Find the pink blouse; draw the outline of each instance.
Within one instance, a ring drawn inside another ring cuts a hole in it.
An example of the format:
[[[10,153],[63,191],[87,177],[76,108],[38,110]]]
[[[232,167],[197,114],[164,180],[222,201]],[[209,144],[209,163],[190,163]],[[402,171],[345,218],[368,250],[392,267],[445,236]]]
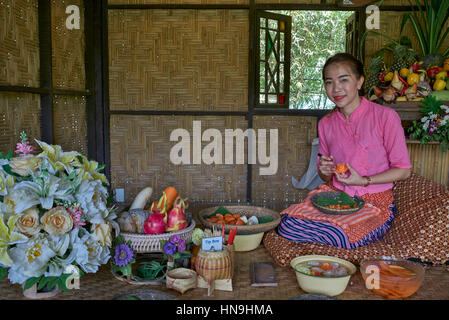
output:
[[[337,110],[322,118],[318,124],[319,144],[319,152],[326,156],[333,156],[335,164],[342,163],[348,163],[362,176],[372,176],[383,172],[391,168],[412,168],[405,140],[404,132],[399,115],[392,109],[369,101],[362,96],[362,101],[350,116],[348,122],[343,114]],[[360,186],[346,186],[339,182],[334,175],[333,180],[334,186],[352,196],[356,195],[360,196],[364,194],[381,192],[393,188],[393,183],[370,185],[366,187]],[[317,165],[319,161],[318,156]]]

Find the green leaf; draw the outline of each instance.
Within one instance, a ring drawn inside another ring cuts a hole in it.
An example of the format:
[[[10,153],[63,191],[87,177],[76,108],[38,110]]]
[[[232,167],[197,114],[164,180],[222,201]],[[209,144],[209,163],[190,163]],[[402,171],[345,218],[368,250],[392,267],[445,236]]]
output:
[[[13,155],[13,151],[10,149],[8,153],[5,158],[8,160],[10,160],[11,159]]]
[[[68,291],[68,289],[66,285],[67,279],[70,275],[71,274],[62,274],[58,279],[58,286],[61,291],[66,292]]]
[[[30,288],[39,281],[41,277],[34,277],[27,279],[24,286],[24,290],[26,290]]]
[[[51,279],[52,280],[48,281],[47,288],[48,290],[52,290],[57,284],[59,279],[58,277],[51,277]]]
[[[0,267],[0,280],[3,280],[7,274],[7,269],[3,267]]]
[[[50,277],[42,277],[38,284],[37,289],[38,290],[42,290],[47,284],[50,279],[48,278]]]

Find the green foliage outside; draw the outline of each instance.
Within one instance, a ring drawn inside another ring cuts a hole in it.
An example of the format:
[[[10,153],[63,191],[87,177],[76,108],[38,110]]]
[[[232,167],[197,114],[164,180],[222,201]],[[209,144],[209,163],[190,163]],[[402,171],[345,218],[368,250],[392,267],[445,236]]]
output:
[[[345,52],[346,19],[353,13],[349,11],[292,11],[276,10],[275,13],[292,16],[292,34],[290,80],[290,109],[332,109],[334,105],[327,97],[324,90],[322,78],[322,68],[327,58],[339,52]]]

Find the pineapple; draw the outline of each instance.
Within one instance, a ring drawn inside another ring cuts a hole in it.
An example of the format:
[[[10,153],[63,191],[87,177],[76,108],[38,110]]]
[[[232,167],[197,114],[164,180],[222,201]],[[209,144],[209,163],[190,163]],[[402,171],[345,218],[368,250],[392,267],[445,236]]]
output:
[[[412,49],[411,48],[404,45],[398,45],[393,48],[393,56],[394,60],[392,65],[391,66],[391,71],[399,71],[403,68],[409,68],[417,59],[417,53]]]
[[[369,92],[373,87],[378,85],[379,75],[384,65],[383,58],[383,56],[375,56],[371,61],[368,70],[368,74],[364,85],[364,89],[366,93],[370,93]]]

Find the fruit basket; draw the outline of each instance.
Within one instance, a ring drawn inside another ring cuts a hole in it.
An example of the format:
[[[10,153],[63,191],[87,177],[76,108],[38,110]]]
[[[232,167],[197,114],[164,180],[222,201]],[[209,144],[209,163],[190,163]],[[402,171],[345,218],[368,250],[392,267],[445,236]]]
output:
[[[281,222],[281,217],[279,213],[273,210],[267,208],[252,206],[234,206],[226,206],[226,209],[233,213],[237,213],[243,215],[260,217],[267,216],[271,216],[272,220],[269,222],[253,225],[238,225],[224,224],[225,232],[228,233],[231,229],[237,228],[237,235],[250,235],[264,232],[275,228]],[[198,215],[199,222],[206,227],[221,230],[223,225],[206,221],[204,217],[212,214],[220,207],[216,206],[218,207],[213,207],[204,209],[199,212]]]
[[[192,233],[196,225],[191,213],[186,211],[186,217],[188,224],[187,228],[177,231],[171,232],[167,232],[160,234],[152,235],[146,234],[132,233],[122,232],[120,233],[126,241],[131,240],[131,248],[137,253],[141,253],[162,252],[162,249],[160,245],[160,240],[167,241],[174,235],[178,235],[188,243],[190,242],[192,237]]]

